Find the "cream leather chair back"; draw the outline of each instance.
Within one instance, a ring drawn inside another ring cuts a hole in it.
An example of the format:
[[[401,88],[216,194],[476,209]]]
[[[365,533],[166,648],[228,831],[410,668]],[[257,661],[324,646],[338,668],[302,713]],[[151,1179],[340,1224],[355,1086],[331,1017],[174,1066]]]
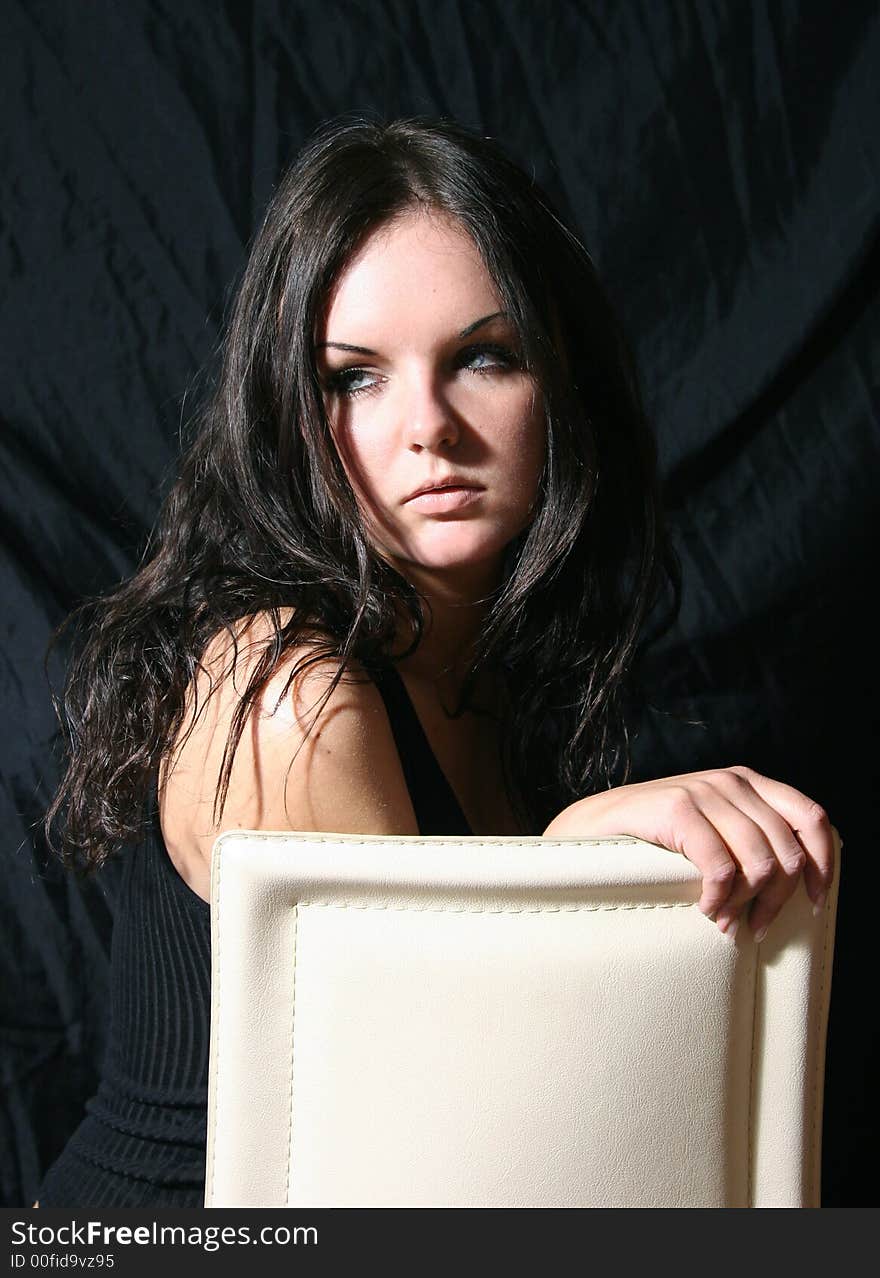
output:
[[[723,1206],[818,1206],[824,1058],[837,887],[816,919],[802,884],[758,946],[744,924],[733,943],[696,909],[700,875],[685,858],[638,839],[396,838],[232,831],[215,841],[212,866],[213,979],[205,1206]]]

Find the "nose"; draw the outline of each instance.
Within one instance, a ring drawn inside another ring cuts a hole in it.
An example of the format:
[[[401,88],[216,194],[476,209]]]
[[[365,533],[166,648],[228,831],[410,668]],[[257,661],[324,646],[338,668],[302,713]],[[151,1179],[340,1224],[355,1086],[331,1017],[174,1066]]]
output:
[[[412,450],[435,449],[445,445],[451,447],[457,442],[460,432],[450,407],[438,390],[435,380],[429,375],[414,377],[407,391],[403,407],[407,444]]]

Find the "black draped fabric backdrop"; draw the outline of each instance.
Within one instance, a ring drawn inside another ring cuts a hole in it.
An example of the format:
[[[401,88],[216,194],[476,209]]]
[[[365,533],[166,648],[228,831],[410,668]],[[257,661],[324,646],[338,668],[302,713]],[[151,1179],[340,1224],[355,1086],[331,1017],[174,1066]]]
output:
[[[100,883],[80,886],[47,860],[34,828],[57,780],[57,742],[41,657],[50,631],[83,595],[108,588],[132,570],[174,468],[195,374],[209,363],[246,246],[280,172],[319,121],[345,111],[450,114],[496,138],[572,210],[634,340],[659,445],[670,516],[686,579],[683,613],[649,665],[653,699],[675,714],[649,713],[635,742],[636,780],[743,762],[794,785],[824,805],[845,841],[828,1058],[823,1170],[825,1205],[859,1206],[877,1201],[876,1010],[872,895],[879,823],[875,641],[867,613],[877,586],[877,362],[878,22],[875,4],[756,0],[731,5],[583,0],[345,0],[319,3],[149,0],[74,5],[55,0],[4,0],[0,33],[4,64],[0,141],[2,314],[2,733],[0,768],[2,848],[0,1202],[26,1205],[95,1088],[105,1037],[111,919]]]

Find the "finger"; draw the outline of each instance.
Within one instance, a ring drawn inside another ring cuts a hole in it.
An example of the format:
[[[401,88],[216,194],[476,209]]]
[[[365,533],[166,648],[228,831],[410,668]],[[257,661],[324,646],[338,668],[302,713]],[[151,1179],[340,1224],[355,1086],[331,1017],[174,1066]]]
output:
[[[806,889],[816,908],[821,908],[834,876],[834,843],[830,819],[823,807],[790,785],[767,777],[747,767],[735,766],[727,770],[747,781],[758,795],[768,803],[773,810],[781,815],[795,835],[806,856],[804,875]]]
[[[715,920],[721,930],[734,934],[736,929],[734,925],[744,906],[767,887],[778,873],[780,865],[776,852],[764,828],[745,811],[731,802],[711,784],[709,782],[695,793],[695,801],[724,841],[737,870],[727,898],[718,912]],[[788,832],[797,851],[796,867],[789,856],[793,872],[800,872],[806,858]],[[767,807],[754,795],[746,800],[752,806]]]
[[[697,806],[689,792],[683,790],[673,804],[669,814],[670,828],[659,841],[685,856],[702,873],[702,890],[697,907],[711,919],[727,899],[738,868],[730,855],[727,845],[714,826]]]
[[[700,801],[708,816],[724,838],[739,869],[728,899],[716,918],[719,928],[731,936],[735,934],[737,923],[748,903],[756,899],[767,902],[769,918],[772,919],[794,890],[806,862],[806,856],[789,825],[744,780],[737,779],[732,801],[714,787],[704,787]]]
[[[727,910],[732,910],[732,918],[741,918],[751,898],[751,907],[748,911],[749,925],[756,940],[760,941],[786,901],[790,898],[796,889],[807,862],[806,854],[788,823],[744,782],[744,789],[738,796],[738,802],[748,807],[752,821],[761,829],[765,843],[776,861],[775,871],[764,885],[752,892],[749,884],[735,883],[729,900],[717,921],[719,926],[730,934],[731,926],[725,927]],[[733,857],[738,857],[739,849],[735,843],[732,848]]]
[[[756,942],[760,942],[786,902],[796,890],[801,877],[800,873],[790,874],[781,869],[767,888],[756,896],[749,912],[749,926]]]

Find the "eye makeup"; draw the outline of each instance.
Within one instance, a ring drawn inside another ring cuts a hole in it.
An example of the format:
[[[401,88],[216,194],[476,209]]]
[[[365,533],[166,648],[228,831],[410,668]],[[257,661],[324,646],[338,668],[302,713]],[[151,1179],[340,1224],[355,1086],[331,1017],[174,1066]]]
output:
[[[512,348],[504,344],[487,342],[469,346],[458,353],[454,365],[455,369],[462,368],[481,376],[503,373],[521,367],[521,360]],[[351,399],[369,393],[378,387],[385,378],[359,366],[351,366],[332,371],[324,377],[324,386],[327,391],[342,398]],[[470,368],[469,366],[483,356],[494,361],[483,366]],[[364,385],[356,385],[358,381],[370,377],[374,379]]]

